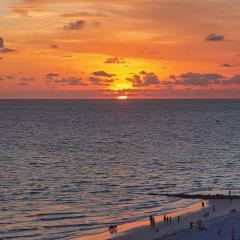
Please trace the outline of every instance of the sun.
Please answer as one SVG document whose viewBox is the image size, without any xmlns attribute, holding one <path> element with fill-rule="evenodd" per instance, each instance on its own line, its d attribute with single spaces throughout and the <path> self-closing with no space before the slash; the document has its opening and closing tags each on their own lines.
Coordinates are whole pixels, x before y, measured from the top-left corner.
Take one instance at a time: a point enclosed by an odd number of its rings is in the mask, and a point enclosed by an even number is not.
<svg viewBox="0 0 240 240">
<path fill-rule="evenodd" d="M 118 96 L 117 99 L 120 100 L 127 100 L 129 98 L 126 96 Z"/>
</svg>

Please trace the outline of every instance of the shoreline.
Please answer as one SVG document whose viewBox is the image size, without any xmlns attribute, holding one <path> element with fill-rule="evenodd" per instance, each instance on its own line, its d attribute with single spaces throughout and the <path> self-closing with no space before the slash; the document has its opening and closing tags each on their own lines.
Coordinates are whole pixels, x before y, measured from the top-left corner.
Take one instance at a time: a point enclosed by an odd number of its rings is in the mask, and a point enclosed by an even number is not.
<svg viewBox="0 0 240 240">
<path fill-rule="evenodd" d="M 107 228 L 104 232 L 103 232 L 96 234 L 87 235 L 78 237 L 71 238 L 71 240 L 100 240 L 121 239 L 129 239 L 129 234 L 131 234 L 140 231 L 146 231 L 149 227 L 149 221 L 148 217 L 143 219 L 139 220 L 133 222 L 122 224 L 118 226 L 118 233 L 116 234 L 110 234 Z M 190 214 L 198 211 L 202 209 L 201 202 L 201 201 L 198 202 L 190 205 L 184 208 L 167 214 L 168 216 L 172 216 L 172 218 L 186 214 Z M 154 216 L 155 219 L 157 224 L 163 221 L 164 215 L 165 214 L 160 214 L 162 215 L 158 215 Z M 208 205 L 208 201 L 204 201 L 206 208 Z"/>
<path fill-rule="evenodd" d="M 151 228 L 149 224 L 149 219 L 145 219 L 134 222 L 123 224 L 118 226 L 118 233 L 114 234 L 109 233 L 108 229 L 102 233 L 84 236 L 79 237 L 71 238 L 71 240 L 111 240 L 109 239 L 118 240 L 163 240 L 167 240 L 184 239 L 184 237 L 177 238 L 178 234 L 182 235 L 191 233 L 197 235 L 210 234 L 208 229 L 212 230 L 211 229 L 213 225 L 217 228 L 216 224 L 221 224 L 223 220 L 229 219 L 231 220 L 227 220 L 231 222 L 233 221 L 232 217 L 236 216 L 240 208 L 240 199 L 232 199 L 231 203 L 230 200 L 225 198 L 223 200 L 221 197 L 208 200 L 202 200 L 183 209 L 167 214 L 167 216 L 171 216 L 172 220 L 171 224 L 164 223 L 163 219 L 165 215 L 154 216 L 156 223 L 156 227 L 157 231 Z M 207 229 L 198 230 L 199 224 L 195 224 L 201 220 L 202 222 L 201 226 Z M 177 217 L 180 216 L 180 224 L 177 223 Z M 193 229 L 190 228 L 190 222 L 193 222 Z M 205 202 L 205 207 L 202 207 L 202 202 Z M 232 212 L 230 211 L 236 208 L 236 212 Z M 199 238 L 197 237 L 191 239 L 194 240 Z M 240 224 L 240 217 L 239 222 Z"/>
</svg>

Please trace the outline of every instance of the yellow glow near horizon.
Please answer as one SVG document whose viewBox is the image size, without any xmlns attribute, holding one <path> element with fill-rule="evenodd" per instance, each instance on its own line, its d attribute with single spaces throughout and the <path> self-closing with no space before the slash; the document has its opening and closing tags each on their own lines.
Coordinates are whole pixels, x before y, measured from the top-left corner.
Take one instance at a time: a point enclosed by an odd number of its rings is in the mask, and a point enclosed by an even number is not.
<svg viewBox="0 0 240 240">
<path fill-rule="evenodd" d="M 110 90 L 114 90 L 116 91 L 120 90 L 131 89 L 132 87 L 132 83 L 128 81 L 115 81 L 109 88 Z"/>
<path fill-rule="evenodd" d="M 118 100 L 127 100 L 129 98 L 126 96 L 118 96 Z"/>
</svg>

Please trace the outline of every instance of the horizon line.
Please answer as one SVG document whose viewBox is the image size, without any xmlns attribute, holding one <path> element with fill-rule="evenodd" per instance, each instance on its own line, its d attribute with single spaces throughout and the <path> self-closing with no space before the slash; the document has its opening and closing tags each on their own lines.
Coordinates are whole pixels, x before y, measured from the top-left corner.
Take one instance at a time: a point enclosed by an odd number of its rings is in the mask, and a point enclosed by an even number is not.
<svg viewBox="0 0 240 240">
<path fill-rule="evenodd" d="M 9 100 L 107 100 L 125 101 L 140 100 L 240 100 L 240 98 L 130 98 L 122 100 L 120 100 L 117 98 L 0 98 L 0 101 Z"/>
</svg>

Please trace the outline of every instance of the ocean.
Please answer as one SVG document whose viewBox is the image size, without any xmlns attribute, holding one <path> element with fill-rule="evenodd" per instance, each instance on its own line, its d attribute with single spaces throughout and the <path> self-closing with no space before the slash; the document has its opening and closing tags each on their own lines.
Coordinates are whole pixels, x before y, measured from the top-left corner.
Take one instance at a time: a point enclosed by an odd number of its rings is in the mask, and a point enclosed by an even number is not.
<svg viewBox="0 0 240 240">
<path fill-rule="evenodd" d="M 111 223 L 119 224 L 147 217 L 151 214 L 160 214 L 180 209 L 191 204 L 192 200 L 183 200 L 159 196 L 158 193 L 171 193 L 211 191 L 216 192 L 240 189 L 240 100 L 75 100 L 0 100 L 0 239 L 38 240 L 69 239 L 74 236 L 79 236 L 103 231 Z"/>
</svg>

